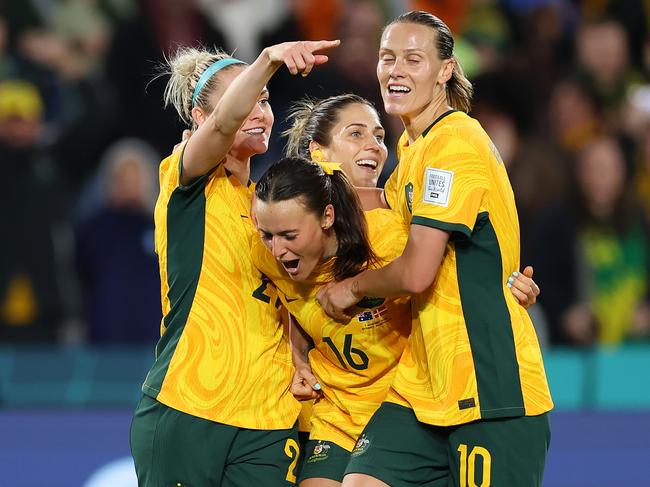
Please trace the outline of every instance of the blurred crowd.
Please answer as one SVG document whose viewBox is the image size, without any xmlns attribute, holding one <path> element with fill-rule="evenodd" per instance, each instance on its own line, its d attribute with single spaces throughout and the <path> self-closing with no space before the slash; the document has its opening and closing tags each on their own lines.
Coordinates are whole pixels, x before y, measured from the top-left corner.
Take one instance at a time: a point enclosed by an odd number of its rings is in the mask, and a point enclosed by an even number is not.
<svg viewBox="0 0 650 487">
<path fill-rule="evenodd" d="M 405 10 L 422 9 L 440 16 L 451 28 L 457 40 L 455 51 L 476 89 L 473 113 L 493 139 L 508 167 L 521 220 L 522 265 L 532 264 L 543 294 L 532 312 L 542 343 L 580 346 L 609 345 L 650 340 L 650 2 L 641 0 L 5 0 L 0 2 L 0 162 L 5 179 L 0 212 L 5 225 L 0 252 L 0 343 L 35 342 L 111 344 L 153 344 L 160 332 L 160 286 L 153 240 L 152 208 L 157 194 L 157 165 L 180 139 L 183 127 L 173 109 L 163 107 L 163 61 L 181 45 L 219 46 L 250 62 L 264 46 L 287 40 L 340 38 L 342 43 L 329 62 L 304 79 L 281 70 L 269 86 L 276 124 L 269 152 L 252 163 L 253 179 L 282 154 L 285 115 L 292 102 L 306 93 L 318 98 L 352 91 L 383 107 L 375 76 L 377 46 L 383 25 Z M 394 167 L 394 147 L 401 130 L 399 121 L 384 117 L 391 154 L 382 182 Z"/>
</svg>

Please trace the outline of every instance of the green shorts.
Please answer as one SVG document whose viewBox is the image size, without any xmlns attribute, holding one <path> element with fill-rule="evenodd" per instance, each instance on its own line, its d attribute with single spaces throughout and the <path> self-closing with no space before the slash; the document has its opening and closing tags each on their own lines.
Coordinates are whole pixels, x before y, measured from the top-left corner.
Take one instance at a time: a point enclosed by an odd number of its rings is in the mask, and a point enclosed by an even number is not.
<svg viewBox="0 0 650 487">
<path fill-rule="evenodd" d="M 304 461 L 305 452 L 307 447 L 307 442 L 309 441 L 309 437 L 310 433 L 303 431 L 298 431 L 299 445 L 299 451 L 300 451 L 296 467 L 296 471 L 295 471 L 297 478 L 301 479 L 301 472 Z"/>
<path fill-rule="evenodd" d="M 254 430 L 235 427 L 198 418 L 165 406 L 147 395 L 143 395 L 137 408 L 131 426 L 130 441 L 139 487 L 249 487 L 255 485 L 282 487 L 295 486 L 299 450 L 297 428 L 278 430 Z"/>
<path fill-rule="evenodd" d="M 330 441 L 316 440 L 309 440 L 306 445 L 304 451 L 304 456 L 299 477 L 299 483 L 306 479 L 315 478 L 325 478 L 340 482 L 343 481 L 344 474 L 350 458 L 350 452 Z"/>
<path fill-rule="evenodd" d="M 484 420 L 453 427 L 437 427 L 419 422 L 412 410 L 392 403 L 383 403 L 373 416 L 358 440 L 345 473 L 362 473 L 376 478 L 392 486 L 399 487 L 426 485 L 432 487 L 474 487 L 501 486 L 540 487 L 550 438 L 550 427 L 547 413 L 539 416 Z"/>
</svg>

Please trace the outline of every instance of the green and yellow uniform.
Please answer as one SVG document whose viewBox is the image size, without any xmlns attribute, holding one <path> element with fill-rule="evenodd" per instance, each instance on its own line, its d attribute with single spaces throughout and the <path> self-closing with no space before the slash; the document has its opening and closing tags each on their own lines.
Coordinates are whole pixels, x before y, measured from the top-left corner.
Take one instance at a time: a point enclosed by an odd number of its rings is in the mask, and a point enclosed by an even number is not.
<svg viewBox="0 0 650 487">
<path fill-rule="evenodd" d="M 408 299 L 382 300 L 365 300 L 360 303 L 359 313 L 346 325 L 336 322 L 323 311 L 315 297 L 321 285 L 332 281 L 331 260 L 316 268 L 307 281 L 299 282 L 291 280 L 282 267 L 260 241 L 253 244 L 253 258 L 257 266 L 276 285 L 283 303 L 315 343 L 309 354 L 310 364 L 322 387 L 324 398 L 314 403 L 311 421 L 310 443 L 317 446 L 305 450 L 305 466 L 337 450 L 352 451 L 359 435 L 374 412 L 385 398 L 410 329 L 411 315 Z M 406 242 L 408 227 L 402 224 L 391 210 L 374 210 L 366 213 L 370 240 L 378 257 L 386 263 L 401 254 Z M 347 461 L 348 455 L 341 455 Z"/>
<path fill-rule="evenodd" d="M 537 338 L 527 312 L 518 303 L 506 285 L 509 275 L 519 268 L 519 227 L 514 198 L 505 168 L 496 149 L 478 122 L 461 112 L 452 112 L 440 120 L 409 146 L 404 133 L 398 147 L 399 164 L 386 186 L 386 199 L 407 223 L 426 226 L 452 232 L 445 255 L 431 289 L 411 298 L 414 311 L 413 331 L 399 366 L 389 400 L 412 408 L 421 422 L 440 426 L 456 425 L 482 419 L 542 414 L 553 408 Z"/>
<path fill-rule="evenodd" d="M 156 359 L 142 387 L 143 393 L 169 408 L 210 422 L 251 430 L 292 430 L 301 406 L 289 392 L 293 369 L 288 341 L 284 335 L 277 292 L 253 265 L 250 254 L 250 240 L 259 238 L 250 217 L 251 188 L 243 185 L 220 164 L 213 171 L 185 186 L 180 186 L 181 154 L 180 150 L 162 161 L 160 168 L 160 193 L 155 210 L 155 238 L 160 267 L 162 306 L 161 338 L 156 347 Z"/>
<path fill-rule="evenodd" d="M 540 478 L 546 452 L 548 421 L 544 414 L 553 407 L 546 378 L 539 345 L 531 320 L 506 286 L 509 275 L 519 268 L 519 227 L 514 198 L 504 165 L 496 149 L 478 122 L 461 112 L 449 111 L 432 124 L 420 137 L 409 145 L 406 132 L 400 140 L 398 150 L 399 163 L 386 185 L 385 196 L 390 207 L 399 214 L 405 224 L 425 226 L 451 232 L 444 257 L 432 286 L 422 293 L 412 296 L 413 322 L 412 332 L 397 369 L 388 398 L 359 441 L 348 471 L 374 474 L 390 484 L 418 484 L 415 465 L 400 477 L 380 465 L 401 461 L 388 453 L 404 446 L 404 454 L 409 448 L 410 427 L 427 431 L 419 448 L 424 448 L 432 454 L 422 466 L 436 465 L 436 452 L 455 477 L 464 473 L 467 482 L 467 458 L 475 444 L 481 454 L 488 445 L 496 456 L 491 463 L 483 456 L 486 469 L 492 468 L 496 485 L 519 485 L 519 478 Z M 490 433 L 502 427 L 511 428 L 513 439 L 508 445 L 496 443 L 479 431 L 490 420 L 539 416 L 540 420 L 501 422 L 499 427 L 486 427 Z M 535 442 L 528 450 L 534 456 L 528 466 L 507 471 L 507 466 L 496 458 L 510 457 L 518 440 Z M 418 451 L 408 450 L 412 458 L 417 458 Z M 471 478 L 470 485 L 490 485 L 477 482 Z M 444 467 L 440 482 L 446 482 Z M 440 443 L 430 442 L 431 438 L 440 438 Z M 400 434 L 406 435 L 401 444 L 398 440 Z M 445 428 L 458 425 L 468 425 L 462 428 Z M 511 477 L 513 471 L 522 477 Z"/>
</svg>

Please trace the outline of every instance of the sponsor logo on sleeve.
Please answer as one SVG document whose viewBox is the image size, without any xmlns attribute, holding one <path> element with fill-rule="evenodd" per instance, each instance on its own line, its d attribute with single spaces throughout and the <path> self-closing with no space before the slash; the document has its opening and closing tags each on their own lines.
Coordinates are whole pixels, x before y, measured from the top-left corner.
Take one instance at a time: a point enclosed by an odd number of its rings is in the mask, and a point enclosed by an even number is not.
<svg viewBox="0 0 650 487">
<path fill-rule="evenodd" d="M 453 179 L 454 173 L 446 170 L 431 168 L 426 168 L 423 196 L 423 202 L 445 207 L 448 207 Z"/>
</svg>

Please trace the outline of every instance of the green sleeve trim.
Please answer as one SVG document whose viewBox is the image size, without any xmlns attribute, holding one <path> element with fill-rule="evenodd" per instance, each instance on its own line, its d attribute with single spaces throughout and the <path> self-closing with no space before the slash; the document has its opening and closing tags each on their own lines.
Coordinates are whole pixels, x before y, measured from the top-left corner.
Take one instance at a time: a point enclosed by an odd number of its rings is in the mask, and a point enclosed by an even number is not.
<svg viewBox="0 0 650 487">
<path fill-rule="evenodd" d="M 451 223 L 442 221 L 419 216 L 414 216 L 411 220 L 411 224 L 421 225 L 446 231 L 451 232 L 451 240 L 454 241 L 470 238 L 472 232 L 470 228 L 463 224 Z"/>
</svg>

